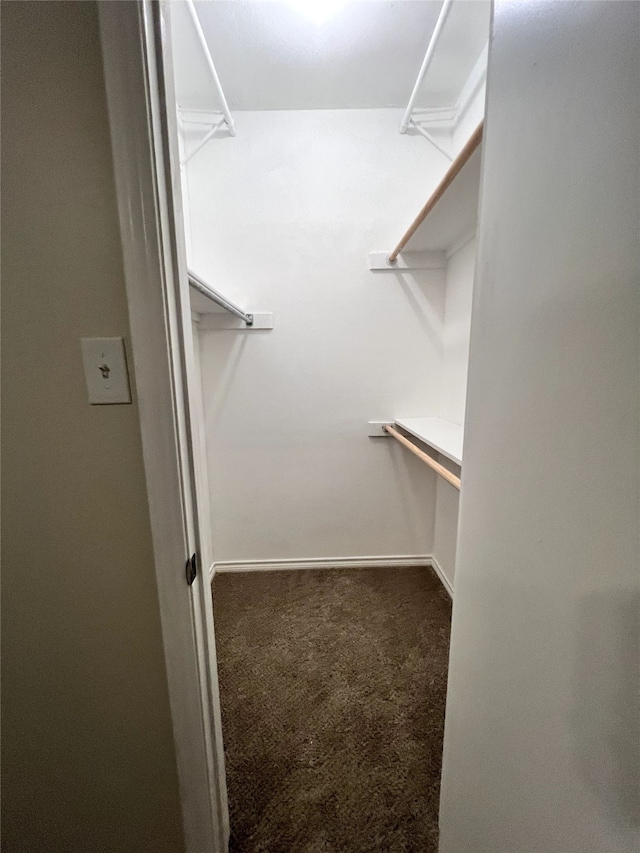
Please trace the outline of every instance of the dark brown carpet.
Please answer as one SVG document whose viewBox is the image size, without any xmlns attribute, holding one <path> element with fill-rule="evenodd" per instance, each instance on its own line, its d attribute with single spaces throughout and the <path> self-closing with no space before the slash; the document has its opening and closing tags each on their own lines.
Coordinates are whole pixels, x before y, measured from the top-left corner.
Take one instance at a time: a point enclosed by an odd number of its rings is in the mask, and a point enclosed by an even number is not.
<svg viewBox="0 0 640 853">
<path fill-rule="evenodd" d="M 232 853 L 374 853 L 435 853 L 451 605 L 450 600 L 433 572 L 425 567 L 240 573 L 216 575 L 213 590 L 230 808 Z"/>
</svg>

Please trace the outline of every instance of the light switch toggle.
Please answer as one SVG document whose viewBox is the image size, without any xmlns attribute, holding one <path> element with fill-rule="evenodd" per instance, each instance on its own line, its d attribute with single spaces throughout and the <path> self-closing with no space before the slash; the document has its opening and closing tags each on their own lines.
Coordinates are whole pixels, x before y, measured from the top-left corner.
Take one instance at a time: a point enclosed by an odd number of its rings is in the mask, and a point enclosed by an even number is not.
<svg viewBox="0 0 640 853">
<path fill-rule="evenodd" d="M 117 404 L 126 404 L 131 402 L 131 396 L 124 343 L 124 339 L 120 337 L 111 338 L 81 338 L 81 344 L 89 402 L 94 405 Z"/>
</svg>

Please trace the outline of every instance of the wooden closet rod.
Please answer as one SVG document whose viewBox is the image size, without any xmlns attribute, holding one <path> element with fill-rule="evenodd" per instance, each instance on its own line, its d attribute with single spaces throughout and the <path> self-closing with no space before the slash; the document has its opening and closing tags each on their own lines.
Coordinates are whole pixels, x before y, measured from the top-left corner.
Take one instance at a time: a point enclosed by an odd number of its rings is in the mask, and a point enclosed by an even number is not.
<svg viewBox="0 0 640 853">
<path fill-rule="evenodd" d="M 392 425 L 385 425 L 384 430 L 434 470 L 438 474 L 458 490 L 460 490 L 461 480 L 447 469 L 419 448 L 399 432 Z"/>
<path fill-rule="evenodd" d="M 481 142 L 483 134 L 483 122 L 482 120 L 458 156 L 453 162 L 443 179 L 417 216 L 398 244 L 390 254 L 388 258 L 388 263 L 396 263 L 399 254 L 442 196 Z"/>
</svg>

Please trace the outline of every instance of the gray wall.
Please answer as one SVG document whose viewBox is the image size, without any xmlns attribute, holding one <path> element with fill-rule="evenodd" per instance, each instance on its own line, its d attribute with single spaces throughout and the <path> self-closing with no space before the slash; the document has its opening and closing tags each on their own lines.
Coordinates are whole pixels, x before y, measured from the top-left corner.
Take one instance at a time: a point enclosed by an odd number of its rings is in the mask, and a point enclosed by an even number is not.
<svg viewBox="0 0 640 853">
<path fill-rule="evenodd" d="M 497 0 L 490 60 L 484 179 L 471 337 L 464 474 L 461 501 L 442 788 L 441 853 L 622 853 L 640 850 L 638 693 L 640 426 L 640 197 L 639 174 L 640 128 L 640 3 L 509 2 Z"/>
<path fill-rule="evenodd" d="M 9 2 L 2 7 L 3 109 L 3 493 L 3 851 L 119 851 L 179 851 L 183 849 L 178 788 L 168 703 L 136 405 L 92 407 L 87 403 L 79 346 L 80 336 L 127 335 L 128 326 L 95 2 Z"/>
</svg>

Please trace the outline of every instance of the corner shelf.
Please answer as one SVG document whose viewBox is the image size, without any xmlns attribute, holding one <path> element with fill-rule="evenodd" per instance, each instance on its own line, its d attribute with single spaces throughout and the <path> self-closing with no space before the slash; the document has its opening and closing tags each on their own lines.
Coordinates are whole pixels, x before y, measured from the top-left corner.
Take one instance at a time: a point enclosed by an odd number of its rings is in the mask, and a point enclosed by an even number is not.
<svg viewBox="0 0 640 853">
<path fill-rule="evenodd" d="M 418 228 L 407 243 L 405 250 L 410 252 L 431 251 L 442 251 L 446 254 L 452 254 L 476 232 L 480 182 L 481 150 L 477 149 L 429 215 Z"/>
<path fill-rule="evenodd" d="M 402 418 L 395 421 L 397 425 L 458 465 L 462 466 L 463 442 L 463 426 L 438 418 Z"/>
<path fill-rule="evenodd" d="M 483 126 L 481 122 L 449 169 L 441 182 L 388 258 L 393 265 L 401 251 L 416 252 L 451 252 L 476 231 L 480 185 Z"/>
</svg>

